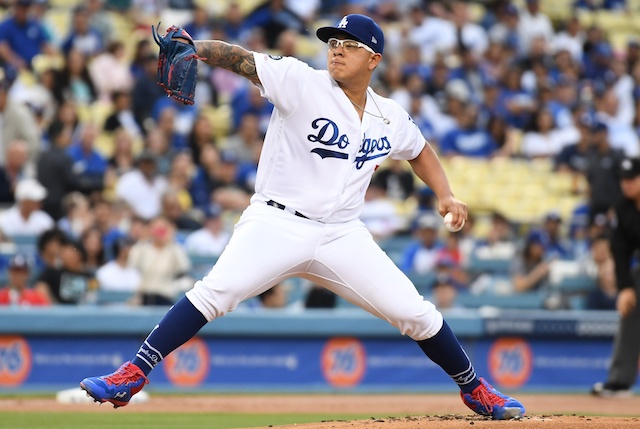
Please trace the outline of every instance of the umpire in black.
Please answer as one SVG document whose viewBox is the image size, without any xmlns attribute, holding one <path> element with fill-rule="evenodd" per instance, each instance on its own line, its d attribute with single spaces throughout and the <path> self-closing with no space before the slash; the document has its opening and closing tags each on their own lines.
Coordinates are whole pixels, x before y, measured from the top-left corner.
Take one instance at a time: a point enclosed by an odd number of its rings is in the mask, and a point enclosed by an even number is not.
<svg viewBox="0 0 640 429">
<path fill-rule="evenodd" d="M 615 218 L 612 228 L 611 247 L 615 265 L 616 281 L 618 289 L 616 308 L 621 317 L 617 334 L 615 338 L 612 358 L 607 380 L 603 383 L 597 383 L 593 386 L 592 393 L 597 396 L 609 397 L 622 396 L 630 396 L 637 377 L 640 352 L 640 309 L 638 305 L 638 299 L 640 292 L 640 269 L 635 266 L 636 252 L 640 250 L 640 158 L 626 158 L 621 161 L 620 168 L 620 180 L 623 197 L 619 203 L 615 205 Z"/>
</svg>

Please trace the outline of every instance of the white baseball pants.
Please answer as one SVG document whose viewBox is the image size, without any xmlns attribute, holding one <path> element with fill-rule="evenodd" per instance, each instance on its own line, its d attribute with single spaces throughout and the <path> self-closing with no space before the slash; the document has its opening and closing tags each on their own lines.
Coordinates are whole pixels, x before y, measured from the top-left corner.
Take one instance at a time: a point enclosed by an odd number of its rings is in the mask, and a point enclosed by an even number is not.
<svg viewBox="0 0 640 429">
<path fill-rule="evenodd" d="M 443 323 L 442 315 L 431 302 L 424 300 L 407 277 L 377 245 L 360 219 L 338 224 L 326 224 L 296 216 L 289 212 L 256 201 L 245 210 L 236 226 L 231 240 L 209 273 L 185 295 L 209 322 L 235 309 L 240 302 L 260 294 L 288 277 L 305 277 L 325 287 L 338 295 L 398 328 L 402 334 L 418 341 L 427 339 L 438 333 Z"/>
</svg>

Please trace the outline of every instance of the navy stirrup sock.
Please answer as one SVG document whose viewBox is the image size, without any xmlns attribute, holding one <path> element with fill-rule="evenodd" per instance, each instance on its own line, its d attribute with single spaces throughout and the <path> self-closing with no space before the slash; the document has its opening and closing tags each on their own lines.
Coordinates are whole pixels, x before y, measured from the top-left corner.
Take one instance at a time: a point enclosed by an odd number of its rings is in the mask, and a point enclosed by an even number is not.
<svg viewBox="0 0 640 429">
<path fill-rule="evenodd" d="M 454 334 L 451 330 L 447 323 L 443 320 L 443 325 L 440 331 L 434 336 L 428 339 L 416 342 L 423 351 L 431 360 L 442 368 L 457 384 L 464 393 L 471 393 L 480 383 L 471 362 Z"/>
<path fill-rule="evenodd" d="M 166 312 L 166 314 L 146 339 L 131 362 L 137 366 L 147 375 L 165 357 L 171 352 L 179 347 L 193 337 L 207 322 L 206 318 L 193 305 L 185 296 Z"/>
</svg>

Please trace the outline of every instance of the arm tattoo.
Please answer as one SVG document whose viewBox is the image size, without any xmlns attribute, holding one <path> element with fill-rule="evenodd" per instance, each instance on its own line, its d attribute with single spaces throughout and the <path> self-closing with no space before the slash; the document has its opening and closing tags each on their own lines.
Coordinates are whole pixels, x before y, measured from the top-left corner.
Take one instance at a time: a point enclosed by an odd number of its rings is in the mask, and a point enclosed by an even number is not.
<svg viewBox="0 0 640 429">
<path fill-rule="evenodd" d="M 261 84 L 257 73 L 253 53 L 239 46 L 216 40 L 208 40 L 206 41 L 195 41 L 197 51 L 197 55 L 206 58 L 205 62 L 211 66 L 224 68 L 248 79 L 254 83 Z"/>
</svg>

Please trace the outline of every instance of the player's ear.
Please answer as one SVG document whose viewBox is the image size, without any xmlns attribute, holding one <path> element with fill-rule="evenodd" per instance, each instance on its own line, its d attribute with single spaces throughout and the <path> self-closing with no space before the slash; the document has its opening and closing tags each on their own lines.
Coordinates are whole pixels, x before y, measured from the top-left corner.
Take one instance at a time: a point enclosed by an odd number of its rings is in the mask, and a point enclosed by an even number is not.
<svg viewBox="0 0 640 429">
<path fill-rule="evenodd" d="M 369 68 L 370 70 L 374 70 L 381 61 L 382 59 L 382 55 L 378 53 L 374 54 L 373 53 L 370 57 L 369 64 Z"/>
</svg>

